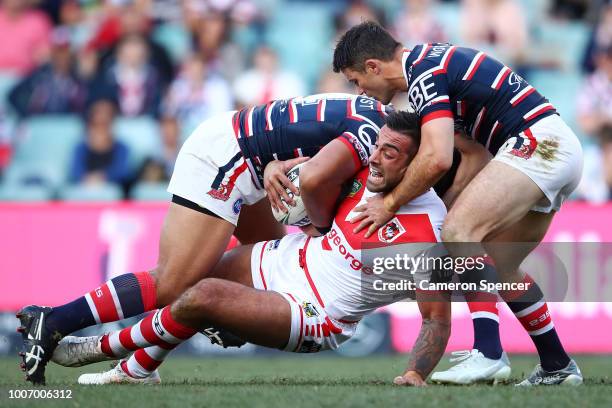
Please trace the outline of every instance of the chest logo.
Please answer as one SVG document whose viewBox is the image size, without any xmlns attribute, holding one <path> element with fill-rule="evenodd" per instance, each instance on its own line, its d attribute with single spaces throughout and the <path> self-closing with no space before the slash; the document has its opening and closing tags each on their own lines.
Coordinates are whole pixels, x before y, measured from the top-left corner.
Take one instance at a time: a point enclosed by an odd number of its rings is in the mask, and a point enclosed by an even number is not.
<svg viewBox="0 0 612 408">
<path fill-rule="evenodd" d="M 402 225 L 396 217 L 395 217 L 385 225 L 379 229 L 378 233 L 378 237 L 381 242 L 387 243 L 391 243 L 397 239 L 406 232 L 405 228 Z"/>
</svg>

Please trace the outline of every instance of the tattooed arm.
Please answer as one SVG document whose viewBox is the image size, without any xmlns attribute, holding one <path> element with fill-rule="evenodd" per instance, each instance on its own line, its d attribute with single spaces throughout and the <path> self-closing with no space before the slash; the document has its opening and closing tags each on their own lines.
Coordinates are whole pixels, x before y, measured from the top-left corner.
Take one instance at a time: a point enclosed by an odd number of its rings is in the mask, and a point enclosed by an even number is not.
<svg viewBox="0 0 612 408">
<path fill-rule="evenodd" d="M 403 376 L 396 377 L 394 383 L 398 385 L 407 385 L 422 386 L 426 385 L 425 380 L 441 359 L 446 347 L 450 334 L 451 321 L 450 318 L 450 302 L 446 301 L 425 301 L 417 298 L 422 317 L 422 324 L 420 332 L 411 352 L 406 370 Z"/>
</svg>

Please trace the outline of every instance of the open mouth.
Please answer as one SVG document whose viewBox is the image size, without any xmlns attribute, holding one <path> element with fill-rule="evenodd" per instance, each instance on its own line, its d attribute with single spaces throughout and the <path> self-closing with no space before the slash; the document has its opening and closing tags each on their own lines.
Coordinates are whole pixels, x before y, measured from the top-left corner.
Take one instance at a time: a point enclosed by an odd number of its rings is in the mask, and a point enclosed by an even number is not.
<svg viewBox="0 0 612 408">
<path fill-rule="evenodd" d="M 370 166 L 369 176 L 372 182 L 381 182 L 383 179 L 383 174 L 379 171 L 371 167 Z"/>
</svg>

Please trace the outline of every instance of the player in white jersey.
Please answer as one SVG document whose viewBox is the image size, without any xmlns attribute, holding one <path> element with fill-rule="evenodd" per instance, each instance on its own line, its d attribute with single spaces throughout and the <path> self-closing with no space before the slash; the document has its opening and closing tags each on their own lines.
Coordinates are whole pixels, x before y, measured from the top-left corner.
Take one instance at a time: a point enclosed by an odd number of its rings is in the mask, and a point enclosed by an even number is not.
<svg viewBox="0 0 612 408">
<path fill-rule="evenodd" d="M 418 148 L 419 139 L 418 120 L 414 114 L 399 112 L 390 115 L 370 158 L 369 168 L 358 173 L 347 196 L 341 202 L 329 232 L 323 236 L 312 236 L 306 233 L 288 235 L 282 239 L 241 246 L 227 253 L 215 268 L 212 277 L 204 279 L 187 291 L 175 302 L 131 327 L 99 337 L 81 339 L 65 338 L 54 353 L 54 361 L 69 366 L 125 357 L 132 351 L 138 350 L 129 360 L 125 360 L 106 373 L 81 375 L 79 382 L 83 384 L 99 384 L 125 382 L 159 382 L 156 369 L 168 352 L 205 326 L 222 327 L 252 343 L 293 352 L 312 352 L 336 348 L 353 335 L 361 318 L 379 307 L 408 297 L 404 288 L 376 291 L 366 287 L 373 270 L 365 261 L 365 248 L 374 250 L 402 243 L 421 243 L 412 255 L 417 256 L 424 248 L 439 242 L 439 234 L 446 212 L 444 204 L 432 189 L 403 206 L 378 236 L 366 239 L 354 233 L 348 222 L 353 210 L 372 196 L 389 190 L 398 183 Z M 450 333 L 450 303 L 446 300 L 421 302 L 426 294 L 416 291 L 416 295 L 424 321 L 405 374 L 395 379 L 396 384 L 421 385 L 442 356 Z M 410 270 L 403 270 L 403 279 L 413 279 Z"/>
</svg>

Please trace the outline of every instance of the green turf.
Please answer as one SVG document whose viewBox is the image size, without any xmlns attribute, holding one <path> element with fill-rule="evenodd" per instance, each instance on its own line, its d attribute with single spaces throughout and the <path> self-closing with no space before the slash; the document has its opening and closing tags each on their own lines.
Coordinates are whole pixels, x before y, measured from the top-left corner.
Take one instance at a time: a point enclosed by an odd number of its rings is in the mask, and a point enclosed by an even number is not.
<svg viewBox="0 0 612 408">
<path fill-rule="evenodd" d="M 580 356 L 577 360 L 586 378 L 584 386 L 575 388 L 541 387 L 534 389 L 515 389 L 511 384 L 492 386 L 482 385 L 465 387 L 449 386 L 431 386 L 426 389 L 415 389 L 392 386 L 390 382 L 403 368 L 406 356 L 388 356 L 357 359 L 314 356 L 289 357 L 215 358 L 170 359 L 160 370 L 164 384 L 160 386 L 139 386 L 135 385 L 92 387 L 75 386 L 75 381 L 80 373 L 105 370 L 109 365 L 105 363 L 79 369 L 69 369 L 51 365 L 47 371 L 48 389 L 72 389 L 72 400 L 20 401 L 8 399 L 8 389 L 27 388 L 17 367 L 17 359 L 0 359 L 0 407 L 19 406 L 61 406 L 122 408 L 127 407 L 181 407 L 200 406 L 224 408 L 239 406 L 250 407 L 355 407 L 359 406 L 378 407 L 402 406 L 407 407 L 499 407 L 503 406 L 540 407 L 612 407 L 612 356 Z M 536 362 L 535 356 L 513 356 L 513 378 L 518 379 L 531 370 Z M 441 368 L 447 367 L 449 363 L 441 363 Z"/>
</svg>

